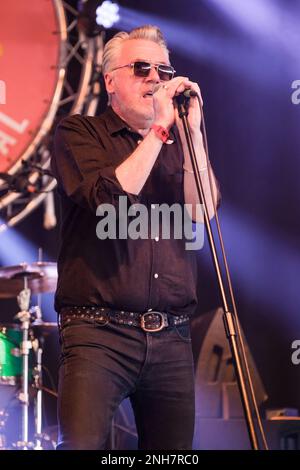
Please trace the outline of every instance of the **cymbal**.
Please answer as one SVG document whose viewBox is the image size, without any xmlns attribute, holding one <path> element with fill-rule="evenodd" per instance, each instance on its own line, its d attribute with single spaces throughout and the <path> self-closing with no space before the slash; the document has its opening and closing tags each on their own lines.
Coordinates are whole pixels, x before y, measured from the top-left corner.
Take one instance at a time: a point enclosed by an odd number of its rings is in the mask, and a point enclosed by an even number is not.
<svg viewBox="0 0 300 470">
<path fill-rule="evenodd" d="M 20 292 L 24 287 L 25 277 L 27 280 L 27 287 L 31 290 L 31 294 L 48 293 L 56 291 L 57 277 L 57 265 L 53 262 L 36 262 L 31 264 L 25 263 L 20 263 L 19 265 L 4 267 L 0 267 L 0 299 L 17 297 Z"/>
</svg>

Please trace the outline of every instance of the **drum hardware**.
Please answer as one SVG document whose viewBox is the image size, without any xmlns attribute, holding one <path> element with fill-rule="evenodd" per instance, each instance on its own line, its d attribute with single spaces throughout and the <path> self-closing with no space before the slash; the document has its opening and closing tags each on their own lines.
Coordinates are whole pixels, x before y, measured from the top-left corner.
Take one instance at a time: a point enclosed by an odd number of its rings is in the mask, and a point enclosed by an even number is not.
<svg viewBox="0 0 300 470">
<path fill-rule="evenodd" d="M 6 448 L 6 442 L 5 429 L 8 416 L 8 413 L 4 410 L 0 410 L 0 448 L 1 450 Z"/>
<path fill-rule="evenodd" d="M 55 322 L 47 322 L 40 320 L 35 320 L 35 321 L 31 323 L 31 327 L 34 332 L 34 335 L 39 337 L 43 337 L 43 338 L 47 336 L 55 330 L 56 332 L 57 328 L 57 323 Z"/>
<path fill-rule="evenodd" d="M 36 337 L 32 342 L 33 350 L 35 351 L 36 359 L 36 365 L 33 372 L 34 386 L 37 390 L 36 394 L 35 403 L 35 441 L 34 450 L 42 450 L 42 395 L 43 391 L 42 386 L 42 359 L 44 338 L 42 336 L 39 341 Z"/>
<path fill-rule="evenodd" d="M 34 367 L 33 374 L 34 381 L 33 386 L 36 390 L 35 407 L 35 423 L 34 450 L 43 450 L 46 442 L 50 441 L 50 437 L 45 433 L 42 432 L 42 402 L 43 392 L 49 393 L 57 398 L 57 393 L 43 386 L 42 375 L 42 360 L 44 340 L 45 336 L 50 333 L 50 331 L 57 327 L 56 323 L 48 322 L 44 322 L 41 320 L 37 320 L 31 324 L 37 330 L 40 337 L 39 339 L 33 336 L 32 345 L 34 351 L 36 355 L 36 366 Z M 53 444 L 52 448 L 56 448 Z"/>
<path fill-rule="evenodd" d="M 56 448 L 58 433 L 57 425 L 53 425 L 45 428 L 44 432 L 42 433 L 40 437 L 42 445 L 42 449 L 45 450 L 55 450 Z"/>
<path fill-rule="evenodd" d="M 21 375 L 21 389 L 17 396 L 22 411 L 21 439 L 11 445 L 15 448 L 24 450 L 31 449 L 41 450 L 46 439 L 42 432 L 42 391 L 48 392 L 55 396 L 55 392 L 44 387 L 42 383 L 42 362 L 44 338 L 50 333 L 58 328 L 55 322 L 43 322 L 39 300 L 39 305 L 29 308 L 32 291 L 39 295 L 44 292 L 51 292 L 55 290 L 57 274 L 56 263 L 39 262 L 30 264 L 22 263 L 20 265 L 0 268 L 0 298 L 8 298 L 16 296 L 20 311 L 15 317 L 21 324 L 2 325 L 0 338 L 5 344 L 5 351 L 6 355 L 3 360 L 5 371 L 5 376 L 1 377 L 1 383 L 17 385 L 17 373 Z M 34 402 L 34 426 L 35 432 L 33 442 L 29 442 L 29 409 L 30 405 L 29 394 L 30 373 L 29 364 L 29 357 L 31 350 L 35 357 L 35 366 L 33 370 L 33 386 L 36 390 L 36 396 Z M 3 411 L 0 415 L 0 449 L 6 449 L 5 429 L 7 414 Z M 16 337 L 11 335 L 12 332 L 22 334 L 19 343 Z M 9 364 L 13 360 L 18 362 L 15 364 Z M 19 364 L 22 357 L 22 368 Z M 18 291 L 22 284 L 23 288 Z M 0 347 L 4 346 L 0 342 Z"/>
<path fill-rule="evenodd" d="M 49 387 L 42 386 L 40 385 L 41 390 L 50 395 L 56 398 L 58 398 L 58 393 L 54 390 L 47 388 Z"/>
<path fill-rule="evenodd" d="M 17 297 L 17 299 L 20 311 L 17 315 L 17 317 L 21 323 L 22 337 L 21 349 L 22 361 L 22 387 L 21 392 L 19 395 L 19 401 L 21 402 L 22 414 L 22 440 L 17 443 L 16 447 L 26 450 L 32 446 L 28 441 L 28 424 L 29 402 L 28 386 L 29 380 L 29 352 L 32 347 L 32 343 L 29 339 L 30 315 L 29 309 L 31 290 L 27 287 L 28 283 L 27 278 L 25 274 L 24 279 L 24 288 Z"/>
<path fill-rule="evenodd" d="M 31 315 L 31 319 L 38 322 L 41 321 L 42 323 L 42 316 L 41 307 L 40 305 L 36 305 L 31 307 L 30 307 L 29 311 Z M 40 298 L 41 294 L 38 294 L 38 301 L 40 301 L 39 296 Z M 32 323 L 31 324 L 32 326 Z"/>
</svg>

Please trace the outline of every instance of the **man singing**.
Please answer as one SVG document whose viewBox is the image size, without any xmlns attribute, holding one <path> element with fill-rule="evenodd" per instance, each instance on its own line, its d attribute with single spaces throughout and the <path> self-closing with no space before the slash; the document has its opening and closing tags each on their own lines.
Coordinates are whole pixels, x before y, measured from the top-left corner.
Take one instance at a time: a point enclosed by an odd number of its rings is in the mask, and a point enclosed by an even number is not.
<svg viewBox="0 0 300 470">
<path fill-rule="evenodd" d="M 155 236 L 131 237 L 119 231 L 98 237 L 99 207 L 113 207 L 118 221 L 125 215 L 119 209 L 122 196 L 131 212 L 141 205 L 147 209 L 148 219 L 160 204 L 188 206 L 191 218 L 203 224 L 202 215 L 196 210 L 199 203 L 192 166 L 182 127 L 173 98 L 189 88 L 200 94 L 199 85 L 182 76 L 174 77 L 175 69 L 170 65 L 168 48 L 158 27 L 144 26 L 127 33 L 118 33 L 105 45 L 103 56 L 103 74 L 110 104 L 102 115 L 94 117 L 76 115 L 62 120 L 56 132 L 53 170 L 57 179 L 62 208 L 61 246 L 58 262 L 59 276 L 55 304 L 59 317 L 61 348 L 58 411 L 60 431 L 58 449 L 103 449 L 110 431 L 113 416 L 123 399 L 130 398 L 136 421 L 139 449 L 183 450 L 192 448 L 194 421 L 194 379 L 189 320 L 196 307 L 196 252 L 187 250 L 184 237 L 162 237 L 161 226 Z M 218 190 L 212 169 L 205 156 L 200 128 L 201 114 L 197 97 L 191 97 L 188 118 L 210 218 L 214 216 L 214 207 L 218 199 Z"/>
</svg>

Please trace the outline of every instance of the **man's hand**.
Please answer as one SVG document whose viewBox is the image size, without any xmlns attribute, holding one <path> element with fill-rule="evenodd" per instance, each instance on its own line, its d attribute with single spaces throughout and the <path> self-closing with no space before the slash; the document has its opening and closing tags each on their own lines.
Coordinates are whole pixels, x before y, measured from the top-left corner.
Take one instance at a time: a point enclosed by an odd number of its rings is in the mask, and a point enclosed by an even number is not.
<svg viewBox="0 0 300 470">
<path fill-rule="evenodd" d="M 189 80 L 188 77 L 175 77 L 175 78 L 160 85 L 157 91 L 153 95 L 153 101 L 155 117 L 153 122 L 169 129 L 175 122 L 179 128 L 182 126 L 181 119 L 179 118 L 177 109 L 174 107 L 173 98 L 188 89 L 194 90 L 201 97 L 201 93 L 198 84 Z M 200 131 L 201 114 L 197 97 L 191 97 L 189 106 L 188 121 L 190 125 L 192 134 L 196 136 Z"/>
</svg>

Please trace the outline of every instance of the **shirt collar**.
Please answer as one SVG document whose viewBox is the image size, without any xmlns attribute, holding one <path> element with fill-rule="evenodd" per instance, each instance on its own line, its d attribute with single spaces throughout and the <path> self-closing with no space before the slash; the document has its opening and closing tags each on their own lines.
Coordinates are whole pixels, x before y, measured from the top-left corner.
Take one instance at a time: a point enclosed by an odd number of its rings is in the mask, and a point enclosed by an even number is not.
<svg viewBox="0 0 300 470">
<path fill-rule="evenodd" d="M 103 118 L 105 115 L 105 121 L 107 126 L 108 132 L 109 130 L 110 135 L 112 135 L 119 132 L 124 129 L 128 129 L 129 131 L 129 127 L 126 122 L 121 119 L 114 111 L 111 106 L 108 106 L 104 113 L 103 114 Z"/>
</svg>

